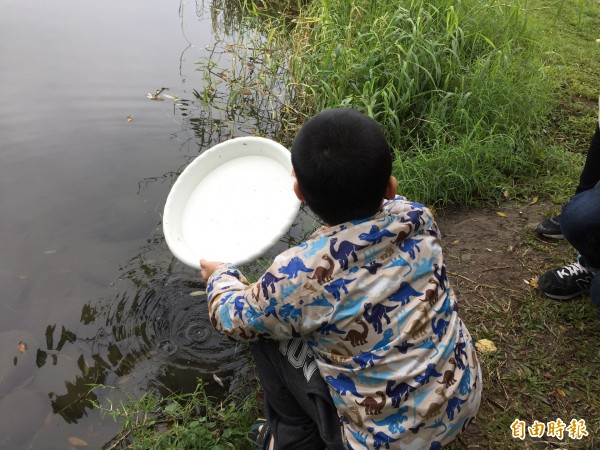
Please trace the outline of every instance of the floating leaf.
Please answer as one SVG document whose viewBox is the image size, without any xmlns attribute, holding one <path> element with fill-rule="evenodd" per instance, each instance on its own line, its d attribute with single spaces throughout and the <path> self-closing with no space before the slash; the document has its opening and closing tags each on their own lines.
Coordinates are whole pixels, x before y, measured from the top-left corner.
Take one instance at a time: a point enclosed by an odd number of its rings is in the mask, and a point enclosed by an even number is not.
<svg viewBox="0 0 600 450">
<path fill-rule="evenodd" d="M 481 339 L 475 343 L 476 348 L 482 353 L 489 353 L 496 352 L 497 348 L 495 344 L 490 340 L 486 339 Z"/>
<path fill-rule="evenodd" d="M 507 215 L 503 212 L 497 211 L 496 214 L 501 217 L 507 217 Z"/>
<path fill-rule="evenodd" d="M 222 387 L 224 387 L 224 385 L 221 379 L 214 373 L 213 372 L 213 377 L 216 382 Z"/>
<path fill-rule="evenodd" d="M 68 438 L 69 445 L 70 444 L 76 447 L 86 447 L 90 445 L 85 441 L 84 440 L 74 436 L 72 436 Z"/>
<path fill-rule="evenodd" d="M 17 347 L 20 353 L 24 353 L 28 350 L 28 346 L 25 342 L 21 341 L 20 340 L 17 346 Z"/>
<path fill-rule="evenodd" d="M 47 255 L 56 253 L 56 250 L 47 250 L 43 252 L 43 253 Z"/>
<path fill-rule="evenodd" d="M 129 122 L 133 121 L 134 118 L 131 114 L 126 117 L 126 118 L 128 122 Z"/>
</svg>

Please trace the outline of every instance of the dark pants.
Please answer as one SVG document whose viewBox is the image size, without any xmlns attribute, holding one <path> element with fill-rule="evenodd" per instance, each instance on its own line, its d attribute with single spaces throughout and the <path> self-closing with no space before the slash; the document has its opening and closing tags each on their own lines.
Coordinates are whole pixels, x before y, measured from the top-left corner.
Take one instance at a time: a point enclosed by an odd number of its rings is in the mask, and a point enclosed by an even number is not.
<svg viewBox="0 0 600 450">
<path fill-rule="evenodd" d="M 302 339 L 293 339 L 289 341 L 260 340 L 249 344 L 250 350 L 254 359 L 258 376 L 265 396 L 265 415 L 268 422 L 278 450 L 324 450 L 340 450 L 345 449 L 341 436 L 339 419 L 326 383 L 320 375 L 312 352 Z"/>
<path fill-rule="evenodd" d="M 595 187 L 578 194 L 564 207 L 561 216 L 561 229 L 565 239 L 581 254 L 581 262 L 588 268 L 594 270 L 600 269 L 600 182 Z M 600 272 L 597 272 L 592 282 L 590 294 L 593 303 L 600 307 Z"/>
<path fill-rule="evenodd" d="M 584 167 L 580 177 L 579 185 L 576 190 L 576 195 L 592 188 L 600 181 L 600 128 L 598 125 L 589 147 Z"/>
</svg>

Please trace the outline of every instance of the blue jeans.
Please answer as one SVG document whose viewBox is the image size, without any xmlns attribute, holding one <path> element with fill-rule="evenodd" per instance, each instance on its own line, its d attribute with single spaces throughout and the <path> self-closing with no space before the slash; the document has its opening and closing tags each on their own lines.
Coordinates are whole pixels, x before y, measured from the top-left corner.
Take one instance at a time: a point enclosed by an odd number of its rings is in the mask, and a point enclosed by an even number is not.
<svg viewBox="0 0 600 450">
<path fill-rule="evenodd" d="M 575 195 L 563 209 L 560 220 L 562 232 L 565 238 L 581 255 L 580 262 L 589 269 L 596 271 L 596 275 L 593 279 L 590 294 L 592 300 L 595 305 L 600 307 L 600 262 L 600 182 L 595 187 Z"/>
</svg>

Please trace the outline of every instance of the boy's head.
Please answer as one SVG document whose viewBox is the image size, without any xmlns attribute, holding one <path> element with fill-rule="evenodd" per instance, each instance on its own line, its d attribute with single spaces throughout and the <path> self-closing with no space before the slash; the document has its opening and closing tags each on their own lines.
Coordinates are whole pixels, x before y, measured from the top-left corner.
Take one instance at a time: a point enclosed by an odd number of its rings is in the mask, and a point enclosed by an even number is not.
<svg viewBox="0 0 600 450">
<path fill-rule="evenodd" d="M 292 163 L 301 196 L 308 206 L 323 220 L 331 226 L 351 220 L 371 216 L 380 208 L 382 201 L 389 194 L 392 165 L 392 158 L 390 148 L 380 127 L 374 120 L 355 110 L 343 108 L 324 110 L 308 120 L 301 128 L 292 145 L 291 153 Z M 395 195 L 395 179 L 393 189 Z"/>
</svg>

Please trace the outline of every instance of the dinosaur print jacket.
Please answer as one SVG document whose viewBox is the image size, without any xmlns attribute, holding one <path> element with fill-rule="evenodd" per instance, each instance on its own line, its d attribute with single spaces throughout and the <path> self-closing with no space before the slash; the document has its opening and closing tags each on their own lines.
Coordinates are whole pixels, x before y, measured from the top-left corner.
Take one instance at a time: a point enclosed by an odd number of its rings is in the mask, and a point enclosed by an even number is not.
<svg viewBox="0 0 600 450">
<path fill-rule="evenodd" d="M 454 439 L 472 420 L 479 406 L 481 390 L 480 369 L 471 336 L 459 317 L 457 301 L 447 278 L 438 229 L 431 212 L 422 205 L 398 197 L 384 203 L 380 211 L 372 217 L 317 230 L 309 240 L 278 255 L 267 271 L 257 282 L 250 284 L 235 266 L 224 264 L 218 267 L 208 281 L 209 312 L 212 325 L 235 340 L 248 341 L 261 337 L 282 340 L 300 336 L 310 345 L 338 410 L 344 438 L 351 449 L 368 448 L 437 449 Z"/>
</svg>

